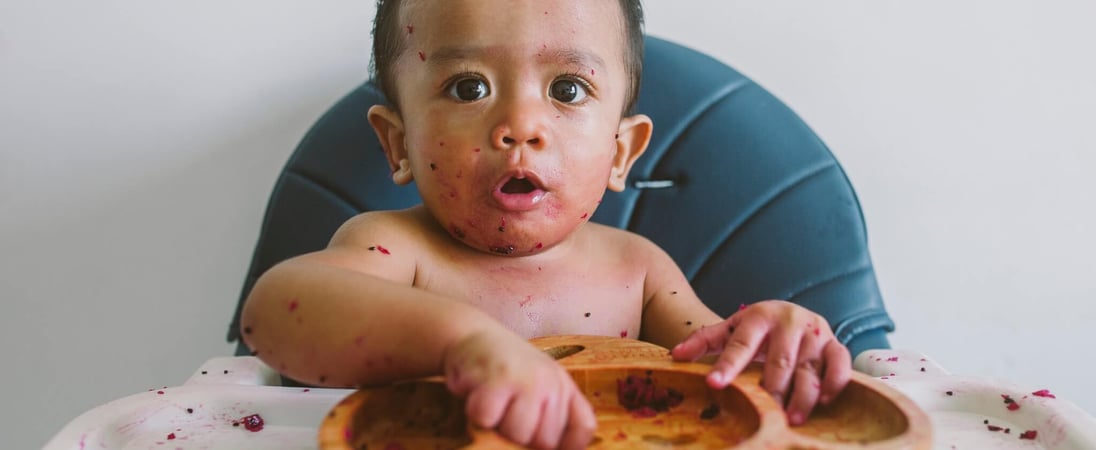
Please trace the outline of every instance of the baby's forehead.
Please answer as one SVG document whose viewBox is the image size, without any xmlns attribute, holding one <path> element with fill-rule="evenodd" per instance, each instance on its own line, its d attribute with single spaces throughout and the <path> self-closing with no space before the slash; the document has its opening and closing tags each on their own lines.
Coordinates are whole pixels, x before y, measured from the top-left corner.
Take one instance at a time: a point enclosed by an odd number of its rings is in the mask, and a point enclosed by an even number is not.
<svg viewBox="0 0 1096 450">
<path fill-rule="evenodd" d="M 476 46 L 476 41 L 494 36 L 497 44 L 499 33 L 506 33 L 504 43 L 518 45 L 533 40 L 550 46 L 554 42 L 568 42 L 561 47 L 580 48 L 599 48 L 605 59 L 619 59 L 616 55 L 626 53 L 624 17 L 619 0 L 402 0 L 398 10 L 399 24 L 389 24 L 390 29 L 398 30 L 403 36 L 403 51 L 418 45 L 457 47 Z"/>
</svg>

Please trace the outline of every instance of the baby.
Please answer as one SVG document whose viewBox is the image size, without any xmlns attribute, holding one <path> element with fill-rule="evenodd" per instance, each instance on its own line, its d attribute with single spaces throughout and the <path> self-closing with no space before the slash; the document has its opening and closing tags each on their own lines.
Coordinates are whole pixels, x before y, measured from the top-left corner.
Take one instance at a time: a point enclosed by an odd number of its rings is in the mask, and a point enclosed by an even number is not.
<svg viewBox="0 0 1096 450">
<path fill-rule="evenodd" d="M 468 420 L 524 445 L 542 448 L 586 446 L 597 424 L 591 406 L 559 364 L 527 342 L 530 337 L 567 334 L 637 338 L 670 348 L 674 360 L 689 361 L 713 354 L 714 364 L 706 382 L 714 389 L 725 388 L 751 360 L 764 360 L 763 386 L 786 406 L 790 423 L 801 424 L 816 404 L 829 402 L 843 389 L 851 374 L 850 356 L 821 316 L 789 302 L 774 300 L 758 302 L 724 320 L 702 303 L 675 262 L 655 244 L 630 232 L 589 222 L 606 189 L 623 191 L 629 170 L 648 145 L 653 123 L 645 115 L 629 115 L 638 90 L 642 55 L 642 10 L 639 0 L 379 0 L 373 43 L 376 78 L 390 103 L 371 107 L 367 117 L 379 138 L 396 184 L 415 182 L 424 203 L 406 210 L 364 213 L 347 221 L 322 251 L 296 257 L 272 268 L 256 283 L 243 310 L 242 329 L 247 345 L 265 362 L 291 378 L 324 386 L 362 386 L 443 374 L 451 392 L 465 397 Z"/>
</svg>

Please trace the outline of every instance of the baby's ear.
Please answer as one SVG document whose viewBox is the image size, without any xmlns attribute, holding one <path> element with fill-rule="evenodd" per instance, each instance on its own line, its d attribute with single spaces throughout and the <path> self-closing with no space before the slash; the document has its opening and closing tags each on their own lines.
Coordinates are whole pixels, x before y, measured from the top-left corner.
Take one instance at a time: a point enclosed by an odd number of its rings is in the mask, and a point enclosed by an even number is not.
<svg viewBox="0 0 1096 450">
<path fill-rule="evenodd" d="M 635 161 L 646 149 L 649 143 L 653 128 L 653 123 L 647 115 L 637 114 L 622 119 L 618 127 L 616 139 L 616 151 L 608 184 L 609 189 L 618 193 L 625 189 L 628 174 Z"/>
<path fill-rule="evenodd" d="M 413 176 L 408 158 L 407 150 L 405 146 L 405 133 L 402 119 L 397 112 L 383 105 L 374 105 L 368 111 L 368 119 L 377 135 L 384 152 L 392 174 L 393 182 L 399 185 L 405 185 L 413 181 Z"/>
</svg>

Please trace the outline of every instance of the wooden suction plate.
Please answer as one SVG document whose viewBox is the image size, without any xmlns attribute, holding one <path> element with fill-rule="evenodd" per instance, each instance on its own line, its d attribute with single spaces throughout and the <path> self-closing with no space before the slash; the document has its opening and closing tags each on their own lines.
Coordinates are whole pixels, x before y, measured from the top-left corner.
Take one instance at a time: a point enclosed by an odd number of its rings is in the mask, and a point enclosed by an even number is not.
<svg viewBox="0 0 1096 450">
<path fill-rule="evenodd" d="M 560 336 L 532 340 L 534 344 L 561 362 L 595 409 L 599 429 L 589 447 L 597 449 L 625 448 L 756 449 L 888 449 L 931 449 L 931 424 L 926 414 L 902 394 L 863 374 L 854 373 L 849 385 L 830 405 L 816 408 L 805 425 L 789 427 L 782 409 L 760 386 L 761 366 L 751 366 L 723 391 L 712 390 L 704 380 L 711 367 L 702 363 L 673 363 L 666 348 L 635 340 L 587 336 Z M 434 377 L 390 386 L 356 391 L 335 406 L 320 426 L 319 441 L 321 450 L 400 449 L 521 448 L 490 431 L 467 425 L 463 415 L 464 402 L 448 392 L 441 378 Z M 665 411 L 625 409 L 618 397 L 618 384 L 639 383 L 681 399 Z"/>
</svg>

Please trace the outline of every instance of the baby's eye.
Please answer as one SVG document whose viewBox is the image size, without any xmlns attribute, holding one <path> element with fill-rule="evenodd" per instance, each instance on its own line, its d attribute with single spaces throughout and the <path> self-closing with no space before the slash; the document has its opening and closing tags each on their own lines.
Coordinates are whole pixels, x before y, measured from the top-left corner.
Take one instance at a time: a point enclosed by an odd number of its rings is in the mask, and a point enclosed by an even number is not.
<svg viewBox="0 0 1096 450">
<path fill-rule="evenodd" d="M 481 99 L 485 97 L 489 94 L 490 90 L 487 84 L 483 80 L 476 78 L 464 78 L 453 83 L 448 90 L 448 94 L 452 97 L 462 101 L 469 102 Z"/>
<path fill-rule="evenodd" d="M 587 88 L 576 80 L 564 78 L 554 81 L 550 87 L 550 96 L 559 101 L 566 103 L 579 103 L 587 97 Z"/>
</svg>

